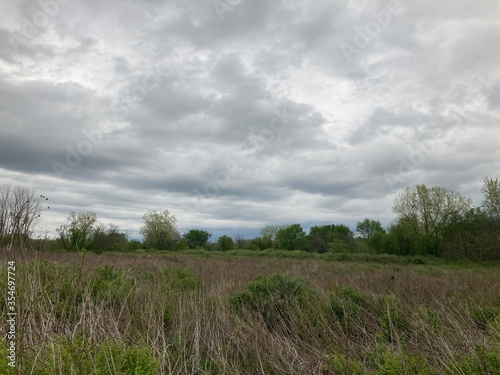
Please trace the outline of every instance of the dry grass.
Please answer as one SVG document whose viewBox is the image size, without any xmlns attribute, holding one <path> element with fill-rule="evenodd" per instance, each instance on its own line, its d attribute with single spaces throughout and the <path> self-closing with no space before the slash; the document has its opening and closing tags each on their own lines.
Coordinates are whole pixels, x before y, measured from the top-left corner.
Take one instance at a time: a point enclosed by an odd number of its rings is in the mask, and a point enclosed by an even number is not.
<svg viewBox="0 0 500 375">
<path fill-rule="evenodd" d="M 18 373 L 27 374 L 289 374 L 340 374 L 495 373 L 500 370 L 500 292 L 500 267 L 392 264 L 256 257 L 210 256 L 176 253 L 156 255 L 147 254 L 95 254 L 3 253 L 2 285 L 5 285 L 7 261 L 15 260 L 17 264 L 18 322 Z M 272 275 L 281 271 L 285 280 L 301 279 L 305 292 L 280 301 L 281 313 L 261 311 L 249 305 L 238 311 L 230 303 L 255 277 Z M 6 328 L 5 301 L 1 301 L 1 325 Z M 269 325 L 270 314 L 276 314 L 280 320 Z M 272 304 L 279 297 L 265 296 Z"/>
</svg>

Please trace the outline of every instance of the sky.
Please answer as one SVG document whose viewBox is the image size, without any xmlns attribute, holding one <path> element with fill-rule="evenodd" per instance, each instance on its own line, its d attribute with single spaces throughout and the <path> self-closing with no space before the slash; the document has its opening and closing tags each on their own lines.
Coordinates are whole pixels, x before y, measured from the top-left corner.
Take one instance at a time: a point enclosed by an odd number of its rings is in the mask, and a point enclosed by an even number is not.
<svg viewBox="0 0 500 375">
<path fill-rule="evenodd" d="M 354 228 L 356 222 L 368 217 L 389 225 L 395 218 L 391 207 L 399 190 L 419 184 L 447 187 L 471 198 L 479 206 L 484 177 L 500 177 L 500 3 L 496 0 L 418 1 L 306 0 L 85 0 L 3 1 L 0 23 L 0 185 L 28 186 L 49 197 L 50 209 L 43 212 L 40 230 L 52 235 L 71 212 L 94 211 L 101 223 L 113 223 L 136 238 L 147 210 L 168 210 L 175 216 L 181 233 L 193 228 L 209 229 L 214 239 L 223 234 L 254 237 L 262 226 L 301 223 L 305 230 L 312 225 L 344 223 Z"/>
</svg>

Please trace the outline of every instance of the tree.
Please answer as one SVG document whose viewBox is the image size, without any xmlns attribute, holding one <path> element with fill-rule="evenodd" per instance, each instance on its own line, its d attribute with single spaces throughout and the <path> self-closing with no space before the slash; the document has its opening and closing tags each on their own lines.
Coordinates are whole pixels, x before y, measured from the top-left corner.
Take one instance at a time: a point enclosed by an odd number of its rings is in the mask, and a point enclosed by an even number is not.
<svg viewBox="0 0 500 375">
<path fill-rule="evenodd" d="M 500 221 L 500 183 L 498 179 L 491 179 L 485 178 L 483 188 L 482 186 L 481 192 L 483 193 L 484 199 L 482 205 L 483 209 L 488 216 L 493 220 Z"/>
<path fill-rule="evenodd" d="M 261 240 L 262 242 L 267 244 L 271 243 L 271 246 L 267 246 L 267 248 L 273 247 L 274 249 L 276 246 L 276 237 L 280 229 L 281 229 L 285 226 L 275 226 L 269 225 L 260 229 Z"/>
<path fill-rule="evenodd" d="M 89 211 L 80 213 L 71 212 L 67 223 L 56 229 L 60 237 L 61 243 L 64 249 L 78 251 L 84 249 L 88 249 L 92 246 L 92 241 L 95 229 L 96 215 L 94 212 Z"/>
<path fill-rule="evenodd" d="M 212 234 L 204 230 L 192 229 L 183 235 L 183 237 L 190 249 L 192 249 L 198 247 L 204 247 L 208 241 Z"/>
<path fill-rule="evenodd" d="M 9 185 L 0 185 L 0 246 L 7 246 L 9 250 L 16 246 L 25 247 L 28 239 L 32 236 L 42 211 L 51 207 L 46 206 L 48 198 L 43 195 L 36 195 L 34 189 L 23 187 L 12 187 Z"/>
<path fill-rule="evenodd" d="M 224 236 L 219 237 L 218 242 L 219 249 L 222 251 L 226 251 L 230 250 L 234 248 L 234 242 L 232 238 L 226 235 L 222 235 Z"/>
<path fill-rule="evenodd" d="M 441 187 L 433 187 L 429 188 L 424 185 L 418 185 L 416 186 L 407 188 L 397 196 L 393 206 L 393 210 L 398 216 L 399 223 L 407 226 L 417 235 L 429 235 L 437 237 L 441 235 L 443 230 L 451 218 L 458 216 L 462 216 L 472 208 L 472 203 L 470 199 L 463 197 L 457 192 Z"/>
<path fill-rule="evenodd" d="M 95 228 L 94 233 L 92 237 L 92 241 L 91 248 L 95 253 L 101 253 L 107 251 L 122 251 L 127 248 L 127 234 L 120 232 L 119 228 L 115 224 L 110 224 L 107 226 L 100 224 Z"/>
<path fill-rule="evenodd" d="M 177 229 L 175 216 L 171 214 L 167 209 L 162 212 L 153 211 L 149 210 L 143 217 L 144 225 L 141 227 L 140 232 L 144 238 L 144 243 L 150 248 L 161 250 L 173 249 L 176 243 L 179 239 L 180 235 Z"/>
<path fill-rule="evenodd" d="M 278 247 L 283 249 L 290 250 L 298 249 L 300 244 L 305 240 L 306 235 L 302 228 L 300 224 L 295 224 L 283 227 L 278 231 L 276 236 L 276 240 Z"/>
<path fill-rule="evenodd" d="M 350 229 L 350 228 L 342 224 L 337 225 L 333 224 L 329 224 L 331 225 L 315 226 L 311 227 L 309 233 L 310 240 L 313 250 L 322 253 L 332 250 L 341 251 L 345 251 L 352 247 L 353 243 L 354 235 Z"/>
<path fill-rule="evenodd" d="M 381 221 L 374 220 L 367 218 L 361 222 L 357 222 L 356 227 L 356 231 L 360 234 L 362 238 L 369 239 L 373 234 L 377 232 L 381 232 L 384 233 L 385 231 L 380 222 Z"/>
</svg>

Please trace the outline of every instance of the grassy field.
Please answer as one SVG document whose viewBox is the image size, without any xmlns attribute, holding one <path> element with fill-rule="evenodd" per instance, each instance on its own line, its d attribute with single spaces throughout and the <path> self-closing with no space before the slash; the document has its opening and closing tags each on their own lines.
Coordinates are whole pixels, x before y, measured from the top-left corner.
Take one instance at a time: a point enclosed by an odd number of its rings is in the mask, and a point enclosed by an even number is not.
<svg viewBox="0 0 500 375">
<path fill-rule="evenodd" d="M 17 355 L 16 371 L 21 374 L 394 374 L 500 374 L 500 265 L 445 264 L 433 259 L 408 259 L 389 256 L 345 255 L 340 254 L 316 255 L 298 252 L 235 252 L 223 253 L 202 251 L 181 253 L 95 254 L 57 253 L 2 253 L 3 265 L 0 272 L 3 294 L 0 304 L 3 337 L 0 374 L 17 373 L 7 367 L 7 261 L 16 261 Z"/>
</svg>

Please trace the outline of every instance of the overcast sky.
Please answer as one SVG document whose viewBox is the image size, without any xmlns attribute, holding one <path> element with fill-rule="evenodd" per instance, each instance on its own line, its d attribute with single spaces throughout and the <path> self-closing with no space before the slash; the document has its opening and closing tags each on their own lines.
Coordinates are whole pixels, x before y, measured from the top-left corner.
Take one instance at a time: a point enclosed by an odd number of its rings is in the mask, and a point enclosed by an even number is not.
<svg viewBox="0 0 500 375">
<path fill-rule="evenodd" d="M 3 0 L 0 23 L 0 184 L 30 186 L 49 197 L 51 210 L 44 213 L 44 227 L 50 232 L 65 222 L 69 212 L 94 211 L 101 222 L 114 223 L 136 236 L 145 211 L 169 209 L 177 218 L 181 232 L 193 228 L 208 228 L 216 238 L 221 234 L 254 236 L 263 225 L 301 223 L 305 228 L 318 223 L 344 223 L 351 226 L 368 216 L 388 225 L 394 218 L 391 207 L 397 191 L 407 186 L 422 184 L 452 188 L 480 203 L 483 178 L 500 176 L 500 4 L 497 0 L 413 1 L 315 0 L 168 0 L 47 0 L 35 1 Z"/>
</svg>

